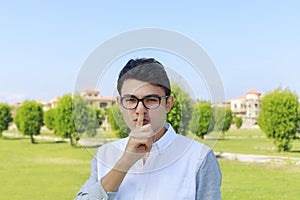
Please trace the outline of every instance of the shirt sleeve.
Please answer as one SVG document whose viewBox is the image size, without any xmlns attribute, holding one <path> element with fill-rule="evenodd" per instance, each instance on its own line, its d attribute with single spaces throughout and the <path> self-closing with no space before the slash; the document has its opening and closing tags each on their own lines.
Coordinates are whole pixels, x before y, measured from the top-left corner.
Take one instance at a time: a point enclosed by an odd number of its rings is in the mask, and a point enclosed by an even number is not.
<svg viewBox="0 0 300 200">
<path fill-rule="evenodd" d="M 98 174 L 97 161 L 96 157 L 94 157 L 92 161 L 91 168 L 91 173 L 89 178 L 82 187 L 78 193 L 75 198 L 75 200 L 111 200 L 115 199 L 116 193 L 117 192 L 106 192 L 103 187 L 100 181 L 98 180 L 97 175 Z"/>
<path fill-rule="evenodd" d="M 196 199 L 199 200 L 221 200 L 221 194 L 220 187 L 221 189 L 222 176 L 218 161 L 212 150 L 210 150 L 206 156 L 201 164 L 197 173 L 196 186 Z"/>
</svg>

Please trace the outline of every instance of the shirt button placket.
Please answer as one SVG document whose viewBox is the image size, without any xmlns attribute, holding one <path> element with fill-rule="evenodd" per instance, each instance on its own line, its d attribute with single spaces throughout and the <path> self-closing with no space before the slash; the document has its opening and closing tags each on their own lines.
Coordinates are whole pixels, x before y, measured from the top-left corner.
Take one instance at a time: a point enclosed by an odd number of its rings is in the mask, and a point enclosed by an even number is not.
<svg viewBox="0 0 300 200">
<path fill-rule="evenodd" d="M 138 180 L 140 180 L 136 188 L 136 200 L 141 200 L 146 198 L 144 196 L 145 192 L 146 186 L 149 174 L 146 174 L 144 173 L 140 175 L 140 179 Z"/>
</svg>

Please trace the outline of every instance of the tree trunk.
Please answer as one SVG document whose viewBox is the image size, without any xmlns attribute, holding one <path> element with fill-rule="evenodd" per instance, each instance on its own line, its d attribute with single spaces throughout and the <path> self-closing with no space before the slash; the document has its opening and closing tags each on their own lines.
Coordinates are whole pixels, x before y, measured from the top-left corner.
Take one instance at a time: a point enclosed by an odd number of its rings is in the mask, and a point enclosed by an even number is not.
<svg viewBox="0 0 300 200">
<path fill-rule="evenodd" d="M 73 148 L 75 144 L 74 145 L 74 141 L 71 134 L 69 140 L 70 138 L 70 144 Z"/>
<path fill-rule="evenodd" d="M 30 134 L 31 142 L 31 144 L 35 144 L 35 140 L 34 139 L 33 134 Z"/>
</svg>

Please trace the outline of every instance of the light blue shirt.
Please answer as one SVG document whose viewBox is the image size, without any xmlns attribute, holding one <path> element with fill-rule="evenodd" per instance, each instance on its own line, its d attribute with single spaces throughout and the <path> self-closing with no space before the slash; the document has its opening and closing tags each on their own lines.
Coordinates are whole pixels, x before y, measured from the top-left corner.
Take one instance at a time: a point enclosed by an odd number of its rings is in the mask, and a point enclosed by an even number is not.
<svg viewBox="0 0 300 200">
<path fill-rule="evenodd" d="M 77 200 L 91 199 L 95 200 L 106 199 L 150 200 L 155 199 L 171 200 L 176 199 L 219 200 L 221 197 L 220 189 L 222 177 L 218 162 L 212 150 L 208 147 L 196 141 L 180 135 L 176 134 L 170 124 L 166 123 L 167 131 L 162 138 L 153 144 L 150 154 L 145 164 L 141 160 L 134 164 L 125 177 L 117 192 L 113 193 L 109 193 L 105 192 L 100 182 L 101 178 L 106 175 L 120 157 L 125 149 L 128 139 L 123 139 L 104 145 L 100 147 L 97 154 L 92 161 L 91 175 L 75 198 Z"/>
</svg>

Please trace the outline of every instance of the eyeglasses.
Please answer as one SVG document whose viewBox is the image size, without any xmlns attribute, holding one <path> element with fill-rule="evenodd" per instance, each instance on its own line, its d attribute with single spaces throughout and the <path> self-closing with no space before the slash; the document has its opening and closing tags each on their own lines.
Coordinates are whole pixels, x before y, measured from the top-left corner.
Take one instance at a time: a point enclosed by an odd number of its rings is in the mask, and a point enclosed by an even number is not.
<svg viewBox="0 0 300 200">
<path fill-rule="evenodd" d="M 121 103 L 124 108 L 128 110 L 131 110 L 136 109 L 140 101 L 141 102 L 142 102 L 144 107 L 151 110 L 155 109 L 159 107 L 161 102 L 161 99 L 166 98 L 170 97 L 169 96 L 165 96 L 151 95 L 145 96 L 144 98 L 140 99 L 132 95 L 127 95 L 129 96 L 125 96 L 121 97 Z"/>
</svg>

